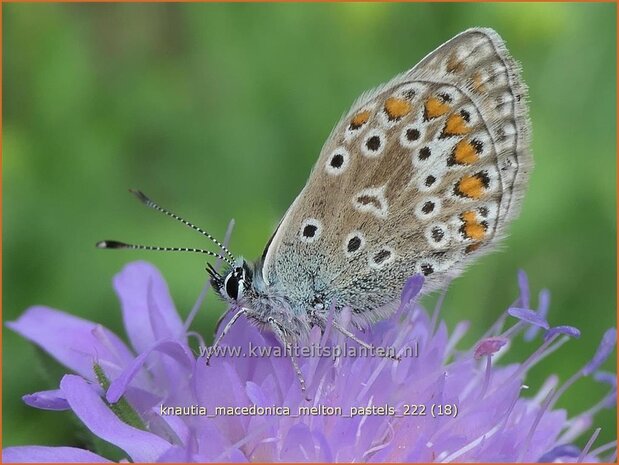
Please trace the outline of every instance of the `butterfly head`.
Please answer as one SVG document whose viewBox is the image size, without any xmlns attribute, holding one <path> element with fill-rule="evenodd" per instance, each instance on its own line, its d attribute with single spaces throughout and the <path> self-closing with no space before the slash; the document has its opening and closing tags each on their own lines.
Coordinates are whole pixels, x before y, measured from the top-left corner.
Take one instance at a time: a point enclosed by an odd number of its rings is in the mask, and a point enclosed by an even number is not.
<svg viewBox="0 0 619 465">
<path fill-rule="evenodd" d="M 211 277 L 210 282 L 217 293 L 225 300 L 236 303 L 243 299 L 246 290 L 250 288 L 252 280 L 252 272 L 248 263 L 240 256 L 229 269 L 220 275 L 209 263 L 207 270 Z"/>
</svg>

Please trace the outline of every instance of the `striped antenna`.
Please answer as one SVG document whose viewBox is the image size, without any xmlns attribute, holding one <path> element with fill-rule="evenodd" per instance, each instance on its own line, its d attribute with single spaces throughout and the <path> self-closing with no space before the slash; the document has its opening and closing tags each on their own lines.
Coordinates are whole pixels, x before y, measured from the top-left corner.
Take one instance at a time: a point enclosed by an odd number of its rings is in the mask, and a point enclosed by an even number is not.
<svg viewBox="0 0 619 465">
<path fill-rule="evenodd" d="M 199 227 L 194 225 L 170 211 L 160 206 L 149 198 L 141 191 L 133 189 L 128 190 L 137 197 L 142 203 L 148 207 L 156 210 L 176 220 L 193 229 L 209 239 L 214 243 L 234 262 L 235 258 L 225 246 L 206 231 Z M 227 259 L 226 262 L 230 263 Z"/>
<path fill-rule="evenodd" d="M 161 251 L 182 252 L 203 253 L 220 259 L 226 262 L 232 267 L 234 266 L 230 260 L 219 254 L 207 250 L 195 248 L 175 247 L 167 247 L 153 246 L 130 244 L 125 243 L 113 240 L 105 240 L 97 243 L 95 247 L 102 249 L 131 249 L 140 250 Z"/>
</svg>

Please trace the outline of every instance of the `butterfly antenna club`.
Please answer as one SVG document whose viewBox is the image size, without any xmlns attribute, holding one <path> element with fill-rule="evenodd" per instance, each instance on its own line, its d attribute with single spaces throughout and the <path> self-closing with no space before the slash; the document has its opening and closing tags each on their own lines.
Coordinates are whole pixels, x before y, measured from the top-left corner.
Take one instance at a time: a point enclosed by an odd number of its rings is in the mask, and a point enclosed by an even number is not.
<svg viewBox="0 0 619 465">
<path fill-rule="evenodd" d="M 202 253 L 223 260 L 231 266 L 234 264 L 227 258 L 219 254 L 206 250 L 197 248 L 175 247 L 168 247 L 154 246 L 134 244 L 130 244 L 114 240 L 105 240 L 97 243 L 95 247 L 102 249 L 128 249 L 141 250 L 160 251 L 181 252 Z"/>
</svg>

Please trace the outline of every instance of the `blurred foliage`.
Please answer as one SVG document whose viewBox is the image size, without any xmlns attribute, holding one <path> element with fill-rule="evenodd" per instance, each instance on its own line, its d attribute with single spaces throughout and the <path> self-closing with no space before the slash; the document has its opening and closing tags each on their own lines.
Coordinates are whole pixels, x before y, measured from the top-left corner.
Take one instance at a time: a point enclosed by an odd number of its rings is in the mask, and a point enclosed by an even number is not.
<svg viewBox="0 0 619 465">
<path fill-rule="evenodd" d="M 111 277 L 128 261 L 147 258 L 163 271 L 181 315 L 187 315 L 206 279 L 203 256 L 95 250 L 94 242 L 107 238 L 166 245 L 205 245 L 203 238 L 137 203 L 127 192 L 128 187 L 140 188 L 164 205 L 222 237 L 231 216 L 237 223 L 230 247 L 250 258 L 259 256 L 275 225 L 303 185 L 331 127 L 359 94 L 410 67 L 433 48 L 469 26 L 490 26 L 505 38 L 513 55 L 522 63 L 530 94 L 535 166 L 521 217 L 515 222 L 501 252 L 483 258 L 451 286 L 442 312 L 451 329 L 459 319 L 473 321 L 466 344 L 480 336 L 517 295 L 516 272 L 520 267 L 528 272 L 534 295 L 544 286 L 552 291 L 551 324 L 571 324 L 583 330 L 581 339 L 569 343 L 534 370 L 527 383 L 534 393 L 548 373 L 557 373 L 563 381 L 591 357 L 605 328 L 616 324 L 616 211 L 615 198 L 616 6 L 612 4 L 525 3 L 521 4 L 8 4 L 4 4 L 3 149 L 4 320 L 14 319 L 30 305 L 45 304 L 96 321 L 123 335 L 118 303 L 111 288 Z M 9 331 L 3 331 L 4 444 L 82 444 L 84 440 L 67 413 L 44 412 L 23 406 L 20 395 L 57 386 L 58 378 L 46 384 L 33 346 Z M 574 415 L 592 405 L 605 389 L 586 379 L 569 390 L 558 404 Z M 224 306 L 210 295 L 193 327 L 208 336 Z M 616 436 L 614 411 L 595 418 L 603 430 L 597 445 Z M 535 346 L 516 343 L 514 359 L 524 359 Z"/>
</svg>

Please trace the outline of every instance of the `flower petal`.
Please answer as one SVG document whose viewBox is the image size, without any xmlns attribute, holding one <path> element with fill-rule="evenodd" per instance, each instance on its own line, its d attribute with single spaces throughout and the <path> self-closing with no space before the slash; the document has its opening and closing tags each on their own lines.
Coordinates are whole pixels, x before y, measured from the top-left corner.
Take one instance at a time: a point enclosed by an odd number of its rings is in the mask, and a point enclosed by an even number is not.
<svg viewBox="0 0 619 465">
<path fill-rule="evenodd" d="M 561 458 L 570 457 L 578 457 L 580 454 L 580 449 L 574 445 L 570 444 L 563 444 L 555 447 L 551 450 L 538 459 L 538 463 L 545 463 L 554 462 Z"/>
<path fill-rule="evenodd" d="M 408 280 L 399 311 L 363 333 L 363 340 L 376 347 L 402 347 L 420 344 L 422 350 L 397 362 L 347 353 L 335 361 L 322 357 L 298 357 L 298 363 L 308 382 L 311 401 L 304 400 L 288 356 L 284 353 L 263 357 L 251 354 L 250 345 L 282 348 L 273 333 L 262 333 L 244 317 L 232 327 L 222 345 L 241 348 L 243 356 L 223 355 L 211 359 L 211 367 L 197 361 L 184 340 L 171 334 L 163 315 L 174 307 L 160 298 L 149 265 L 140 265 L 149 269 L 150 276 L 138 283 L 142 298 L 142 322 L 146 330 L 140 355 L 124 365 L 106 394 L 113 400 L 123 397 L 142 421 L 123 422 L 123 410 L 104 401 L 103 388 L 71 374 L 63 378 L 60 393 L 52 391 L 32 394 L 32 402 L 45 406 L 47 402 L 65 402 L 96 435 L 124 449 L 131 461 L 256 461 L 260 462 L 303 461 L 361 461 L 382 462 L 423 461 L 502 462 L 570 458 L 572 451 L 559 445 L 573 442 L 592 421 L 594 412 L 615 406 L 616 382 L 610 374 L 596 370 L 614 347 L 615 332 L 608 332 L 592 361 L 581 370 L 590 370 L 597 380 L 608 384 L 607 395 L 586 412 L 568 421 L 566 412 L 549 406 L 558 385 L 553 376 L 532 397 L 522 396 L 526 374 L 544 351 L 535 351 L 531 361 L 501 366 L 497 357 L 488 358 L 509 340 L 505 337 L 484 337 L 472 350 L 454 351 L 461 329 L 450 337 L 445 323 L 415 303 L 415 280 Z M 520 300 L 510 312 L 528 324 L 518 323 L 516 329 L 548 327 L 542 301 L 536 313 Z M 219 407 L 260 407 L 287 406 L 291 414 L 233 415 L 215 410 Z M 303 345 L 329 347 L 335 342 L 350 343 L 341 335 L 322 332 L 317 326 Z M 403 413 L 403 407 L 412 401 L 420 405 L 442 405 L 443 418 Z M 162 406 L 188 406 L 196 403 L 208 409 L 209 415 L 173 415 L 160 410 Z M 341 414 L 307 414 L 301 407 L 341 407 Z M 599 458 L 609 450 L 604 445 L 589 453 L 590 443 L 582 454 L 585 459 Z M 572 327 L 557 327 L 548 332 L 575 334 Z M 107 339 L 99 326 L 91 331 L 99 342 Z M 487 356 L 486 368 L 473 360 L 472 355 Z M 350 322 L 350 309 L 337 314 Z M 402 414 L 395 422 L 389 406 Z M 495 335 L 501 326 L 495 325 L 486 335 Z M 140 378 L 148 388 L 138 386 Z"/>
<path fill-rule="evenodd" d="M 24 395 L 22 399 L 24 403 L 32 407 L 47 410 L 68 410 L 70 407 L 66 399 L 60 390 L 49 390 L 47 391 L 42 391 Z"/>
<path fill-rule="evenodd" d="M 549 324 L 542 316 L 538 315 L 535 311 L 524 308 L 512 307 L 508 309 L 508 314 L 523 321 L 533 325 L 541 327 L 545 329 L 549 329 Z"/>
<path fill-rule="evenodd" d="M 114 287 L 121 303 L 124 323 L 129 339 L 137 352 L 142 352 L 146 350 L 156 341 L 165 338 L 170 338 L 184 341 L 185 338 L 183 324 L 176 310 L 169 293 L 167 285 L 160 273 L 152 264 L 141 261 L 128 264 L 114 278 Z"/>
<path fill-rule="evenodd" d="M 179 446 L 174 446 L 160 456 L 157 461 L 164 463 L 183 463 L 194 462 L 193 458 L 190 453 L 188 448 L 184 448 Z"/>
<path fill-rule="evenodd" d="M 187 368 L 191 368 L 195 361 L 192 354 L 187 347 L 176 341 L 170 340 L 166 340 L 158 342 L 135 358 L 129 366 L 125 369 L 121 375 L 112 382 L 107 392 L 106 397 L 109 402 L 114 403 L 118 401 L 125 391 L 127 387 L 132 380 L 138 373 L 146 359 L 154 350 L 170 356 L 177 362 L 183 365 Z"/>
<path fill-rule="evenodd" d="M 537 313 L 541 318 L 546 319 L 550 303 L 550 293 L 547 289 L 543 289 L 539 294 L 538 301 L 538 308 Z M 540 328 L 539 326 L 533 325 L 526 330 L 524 337 L 525 341 L 530 341 L 534 339 L 538 332 Z"/>
<path fill-rule="evenodd" d="M 7 447 L 2 451 L 2 462 L 7 463 L 84 463 L 110 463 L 112 462 L 92 452 L 82 449 L 70 447 L 23 446 Z"/>
<path fill-rule="evenodd" d="M 403 305 L 408 304 L 419 294 L 423 285 L 424 281 L 424 276 L 420 274 L 411 276 L 407 279 L 402 291 L 401 298 L 401 302 Z"/>
<path fill-rule="evenodd" d="M 528 279 L 526 272 L 521 269 L 518 272 L 518 283 L 520 292 L 519 301 L 520 305 L 524 308 L 530 309 L 530 295 Z"/>
<path fill-rule="evenodd" d="M 617 375 L 613 373 L 609 372 L 601 371 L 597 371 L 594 375 L 594 379 L 599 382 L 605 383 L 610 385 L 611 387 L 616 388 L 617 386 Z"/>
<path fill-rule="evenodd" d="M 509 340 L 503 337 L 489 337 L 478 342 L 475 348 L 474 354 L 474 358 L 478 359 L 486 355 L 491 355 L 499 351 L 502 347 L 506 345 Z"/>
<path fill-rule="evenodd" d="M 557 334 L 561 334 L 569 336 L 569 337 L 578 338 L 580 337 L 580 330 L 572 326 L 564 325 L 561 325 L 551 328 L 546 332 L 544 336 L 544 340 L 547 340 L 553 337 Z"/>
<path fill-rule="evenodd" d="M 287 434 L 284 439 L 280 457 L 283 462 L 297 462 L 314 461 L 316 458 L 315 445 L 313 441 L 313 436 L 307 425 L 302 423 L 297 423 L 289 429 Z"/>
<path fill-rule="evenodd" d="M 608 357 L 615 347 L 617 336 L 615 328 L 610 328 L 605 333 L 592 360 L 582 369 L 583 375 L 587 376 L 598 369 Z"/>
<path fill-rule="evenodd" d="M 117 375 L 133 359 L 133 355 L 122 341 L 113 333 L 100 325 L 65 313 L 48 307 L 40 306 L 35 306 L 28 309 L 15 321 L 6 323 L 8 327 L 22 336 L 38 345 L 71 370 L 90 380 L 94 380 L 93 364 L 95 360 L 106 369 L 106 373 L 110 376 Z"/>
<path fill-rule="evenodd" d="M 79 418 L 94 434 L 124 450 L 134 462 L 153 462 L 173 445 L 160 437 L 148 432 L 130 426 L 119 419 L 98 395 L 87 381 L 77 375 L 65 375 L 61 381 L 60 387 L 73 411 Z"/>
</svg>

